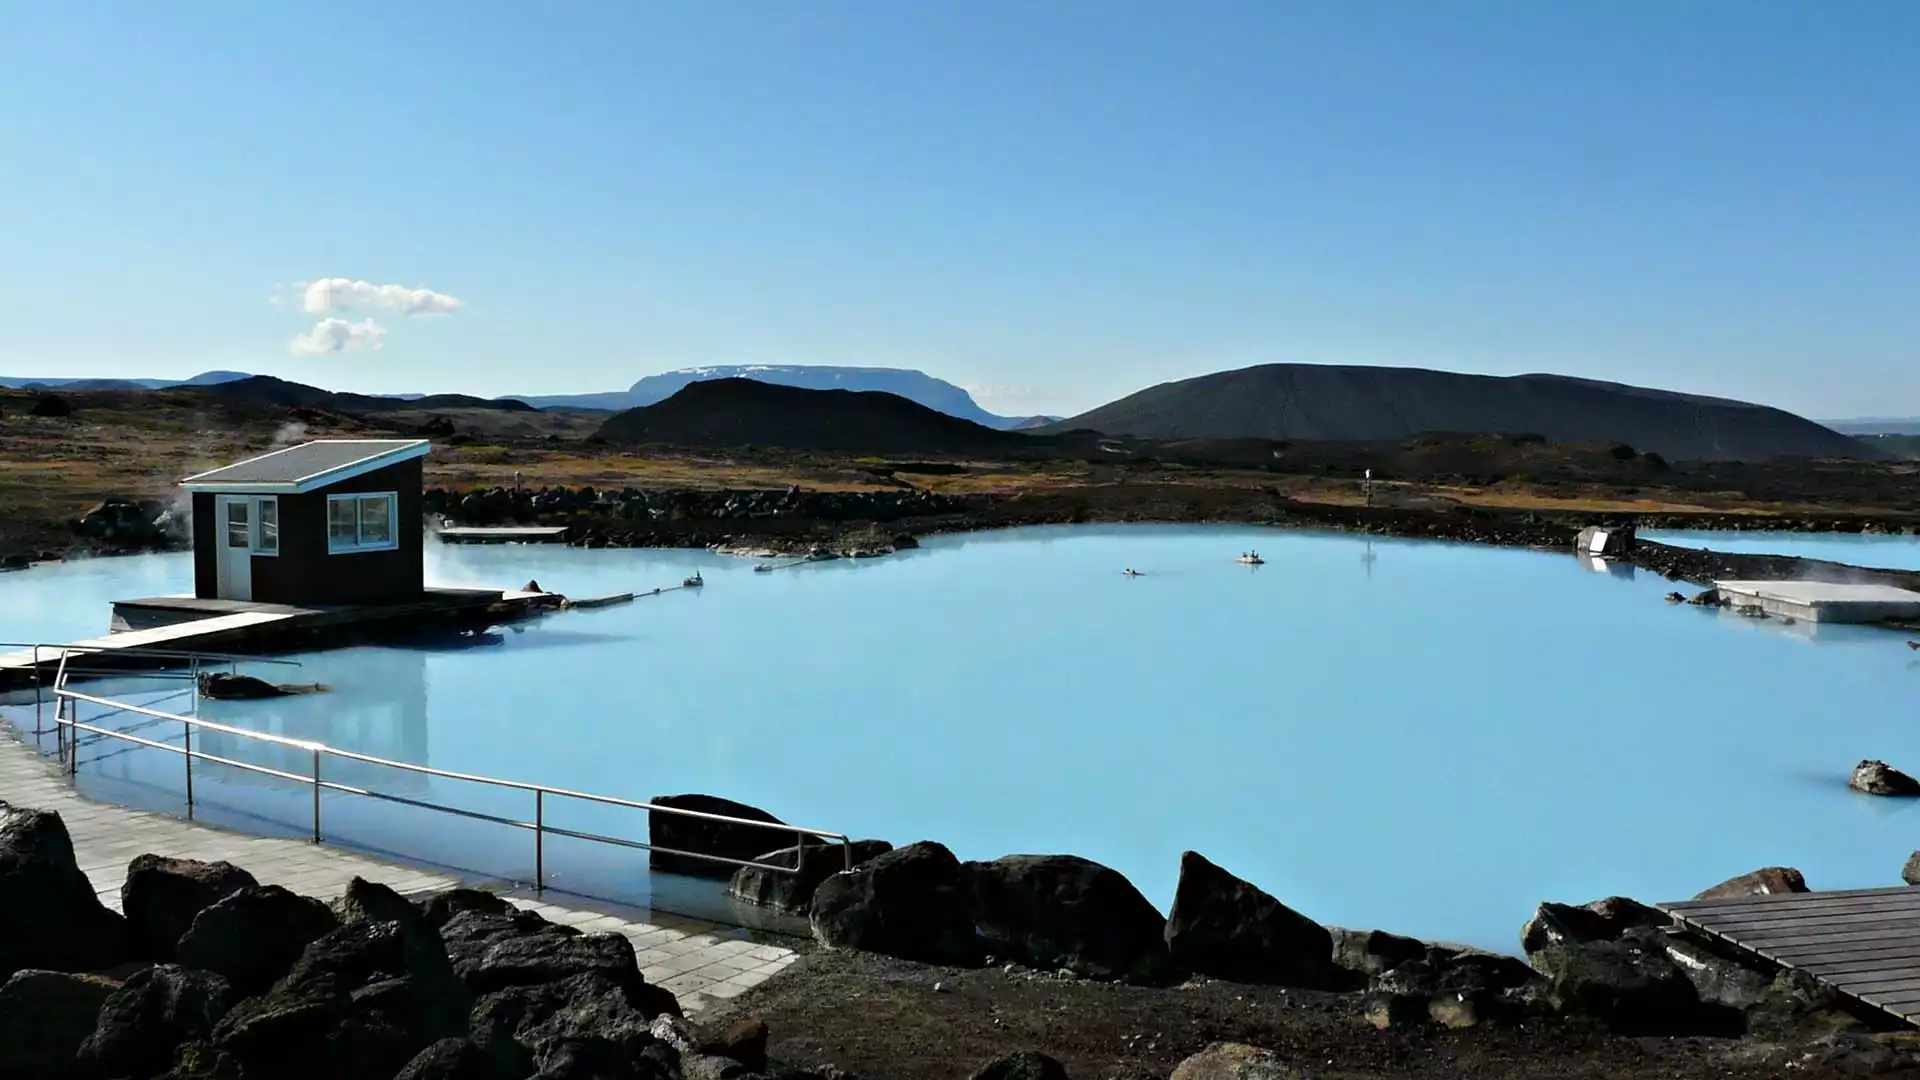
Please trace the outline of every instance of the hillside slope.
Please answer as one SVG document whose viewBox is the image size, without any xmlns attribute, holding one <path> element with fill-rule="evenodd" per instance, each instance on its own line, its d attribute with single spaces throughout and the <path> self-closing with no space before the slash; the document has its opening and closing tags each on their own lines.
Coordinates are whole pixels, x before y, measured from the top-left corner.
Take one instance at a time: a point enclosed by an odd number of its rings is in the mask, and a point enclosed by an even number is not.
<svg viewBox="0 0 1920 1080">
<path fill-rule="evenodd" d="M 520 398 L 536 407 L 623 410 L 662 402 L 692 383 L 725 379 L 751 379 L 766 383 L 817 390 L 875 391 L 891 393 L 934 410 L 992 428 L 1011 429 L 1038 419 L 1030 417 L 1002 417 L 982 409 L 964 388 L 915 370 L 877 367 L 849 367 L 790 365 L 733 365 L 695 367 L 644 377 L 623 392 L 565 395 L 534 395 Z"/>
<path fill-rule="evenodd" d="M 1400 439 L 1427 432 L 1538 434 L 1555 443 L 1620 442 L 1676 460 L 1720 460 L 1793 456 L 1874 457 L 1873 449 L 1805 419 L 1777 409 L 1740 402 L 1554 375 L 1482 376 L 1403 368 L 1275 363 L 1157 385 L 1041 430 L 1045 432 L 1089 428 L 1109 434 L 1161 439 L 1242 438 L 1375 441 Z"/>
<path fill-rule="evenodd" d="M 800 450 L 831 450 L 873 453 L 963 453 L 1044 445 L 1046 441 L 995 429 L 941 412 L 900 396 L 886 392 L 806 389 L 742 378 L 692 381 L 663 402 L 628 410 L 606 420 L 597 433 L 608 442 L 627 445 L 647 443 L 686 446 L 738 447 L 751 445 Z"/>
</svg>

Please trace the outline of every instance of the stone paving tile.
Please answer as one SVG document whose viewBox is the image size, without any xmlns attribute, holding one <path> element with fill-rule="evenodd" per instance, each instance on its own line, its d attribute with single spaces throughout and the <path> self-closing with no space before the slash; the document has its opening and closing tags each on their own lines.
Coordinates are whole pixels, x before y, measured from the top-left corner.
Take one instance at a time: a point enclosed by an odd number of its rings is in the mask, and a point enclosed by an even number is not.
<svg viewBox="0 0 1920 1080">
<path fill-rule="evenodd" d="M 164 815 L 93 802 L 78 796 L 59 769 L 0 722 L 0 799 L 21 806 L 59 811 L 72 838 L 77 859 L 104 904 L 117 910 L 127 864 L 138 854 L 150 853 L 209 861 L 228 861 L 247 870 L 261 881 L 322 899 L 338 898 L 355 875 L 383 883 L 408 896 L 460 885 L 496 885 L 501 896 L 544 917 L 589 932 L 618 932 L 632 940 L 644 977 L 675 992 L 687 1012 L 696 1013 L 763 981 L 798 958 L 792 950 L 755 939 L 747 929 L 618 905 L 556 904 L 523 886 L 477 881 L 450 873 L 428 871 L 298 839 L 239 834 Z"/>
</svg>

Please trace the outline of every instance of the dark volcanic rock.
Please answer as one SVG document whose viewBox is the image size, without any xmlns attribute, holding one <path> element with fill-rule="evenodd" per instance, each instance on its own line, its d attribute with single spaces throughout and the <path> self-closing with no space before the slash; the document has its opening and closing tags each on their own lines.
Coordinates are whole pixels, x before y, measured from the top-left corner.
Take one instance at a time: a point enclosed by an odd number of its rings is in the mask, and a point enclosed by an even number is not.
<svg viewBox="0 0 1920 1080">
<path fill-rule="evenodd" d="M 650 1019 L 663 1013 L 679 1014 L 678 1002 L 668 990 L 648 984 L 639 970 L 631 942 L 618 934 L 582 934 L 571 928 L 554 925 L 525 912 L 507 916 L 468 911 L 456 916 L 439 930 L 456 972 L 473 993 L 481 995 L 511 987 L 552 983 L 583 975 L 596 975 L 621 989 L 630 1005 Z"/>
<path fill-rule="evenodd" d="M 1327 927 L 1332 945 L 1332 960 L 1335 966 L 1370 978 L 1407 962 L 1426 958 L 1431 946 L 1421 940 L 1376 930 L 1355 930 L 1338 927 Z"/>
<path fill-rule="evenodd" d="M 656 811 L 649 813 L 649 842 L 656 847 L 750 861 L 781 846 L 783 835 L 780 830 Z M 704 793 L 654 797 L 653 805 L 778 825 L 779 819 L 761 809 Z M 730 878 L 736 869 L 733 865 L 650 850 L 650 867 L 656 871 L 724 880 Z M 794 839 L 794 833 L 786 833 L 784 839 Z"/>
<path fill-rule="evenodd" d="M 1530 955 L 1554 944 L 1614 940 L 1631 929 L 1666 926 L 1671 918 L 1656 909 L 1625 897 L 1610 897 L 1579 906 L 1544 901 L 1522 929 L 1523 950 Z"/>
<path fill-rule="evenodd" d="M 1327 987 L 1332 981 L 1333 938 L 1324 927 L 1190 850 L 1182 855 L 1180 876 L 1170 916 L 1165 925 L 1165 939 L 1174 963 L 1187 970 L 1231 981 L 1314 988 Z"/>
<path fill-rule="evenodd" d="M 1084 977 L 1153 983 L 1167 980 L 1173 969 L 1165 941 L 1166 921 L 1125 877 L 1113 869 L 1080 857 L 1061 855 L 1013 855 L 989 862 L 967 864 L 974 891 L 976 924 L 989 952 L 1046 970 L 1066 969 Z M 1330 955 L 1330 943 L 1319 946 L 1323 960 Z"/>
<path fill-rule="evenodd" d="M 438 930 L 458 914 L 468 911 L 497 915 L 513 915 L 517 910 L 512 904 L 493 893 L 478 889 L 457 888 L 430 895 L 423 904 L 423 913 L 426 924 Z"/>
<path fill-rule="evenodd" d="M 259 886 L 253 875 L 227 862 L 205 862 L 143 854 L 131 861 L 121 892 L 122 906 L 137 954 L 153 961 L 172 960 L 177 942 L 189 930 L 195 917 L 204 909 L 242 889 Z"/>
<path fill-rule="evenodd" d="M 447 1038 L 436 1042 L 422 1051 L 395 1076 L 393 1080 L 509 1080 L 497 1071 L 495 1061 L 466 1038 Z"/>
<path fill-rule="evenodd" d="M 335 916 L 323 902 L 296 895 L 276 885 L 243 888 L 201 911 L 177 944 L 176 955 L 181 964 L 217 973 L 229 980 L 236 992 L 244 996 L 261 993 L 289 970 L 309 944 L 337 927 Z"/>
<path fill-rule="evenodd" d="M 1743 896 L 1794 893 L 1805 893 L 1809 890 L 1802 874 L 1796 869 L 1784 867 L 1766 867 L 1728 880 L 1699 893 L 1694 899 L 1703 900 L 1727 898 Z"/>
<path fill-rule="evenodd" d="M 1692 982 L 1665 950 L 1662 932 L 1655 930 L 1635 930 L 1616 940 L 1554 943 L 1534 955 L 1536 964 L 1549 979 L 1549 1001 L 1559 1012 L 1595 1018 L 1617 1032 L 1630 1035 L 1737 1034 L 1742 1025 L 1736 1015 L 1702 1004 Z"/>
<path fill-rule="evenodd" d="M 1045 1054 L 1030 1050 L 1017 1052 L 989 1063 L 973 1073 L 970 1080 L 1068 1080 L 1068 1073 L 1061 1063 Z"/>
<path fill-rule="evenodd" d="M 766 1071 L 769 1030 L 764 1020 L 749 1017 L 738 1020 L 700 1040 L 696 1048 L 699 1053 L 728 1058 L 740 1063 L 749 1071 L 758 1073 Z"/>
<path fill-rule="evenodd" d="M 599 974 L 582 974 L 557 982 L 513 986 L 485 995 L 475 1002 L 469 1018 L 469 1038 L 492 1059 L 503 1076 L 523 1077 L 568 1045 L 598 1047 L 608 1058 L 631 1061 L 662 1045 L 651 1031 L 650 1018 L 634 1006 L 624 988 Z"/>
<path fill-rule="evenodd" d="M 1920 851 L 1915 851 L 1908 859 L 1903 867 L 1901 876 L 1903 881 L 1909 885 L 1920 885 Z"/>
<path fill-rule="evenodd" d="M 945 846 L 925 840 L 879 856 L 855 870 L 835 874 L 822 883 L 814 895 L 810 920 L 815 938 L 829 947 L 859 949 L 928 963 L 974 965 L 983 957 L 982 945 L 976 933 L 972 893 L 966 870 Z"/>
<path fill-rule="evenodd" d="M 1272 1052 L 1249 1045 L 1237 1043 L 1216 1043 L 1178 1063 L 1169 1080 L 1311 1080 L 1310 1074 L 1286 1065 Z"/>
<path fill-rule="evenodd" d="M 88 878 L 77 866 L 68 832 L 58 814 L 0 804 L 0 913 L 0 980 L 22 969 L 81 971 L 107 969 L 133 958 L 125 920 L 100 903 Z"/>
<path fill-rule="evenodd" d="M 1920 795 L 1920 781 L 1878 760 L 1864 760 L 1857 765 L 1851 775 L 1848 786 L 1854 790 L 1871 795 L 1902 797 Z"/>
<path fill-rule="evenodd" d="M 217 700 L 254 700 L 288 696 L 294 692 L 253 676 L 229 673 L 207 673 L 199 676 L 198 685 L 199 692 L 202 696 Z"/>
<path fill-rule="evenodd" d="M 775 868 L 793 868 L 802 849 L 796 845 L 757 856 L 755 862 L 762 866 L 738 868 L 733 874 L 728 889 L 729 896 L 739 901 L 799 915 L 810 913 L 813 894 L 820 884 L 835 873 L 847 868 L 845 864 L 848 854 L 837 845 L 810 843 L 805 846 L 806 858 L 793 873 Z M 856 868 L 893 849 L 891 844 L 881 840 L 861 840 L 851 842 L 851 859 Z"/>
<path fill-rule="evenodd" d="M 470 1001 L 432 930 L 389 922 L 358 922 L 332 931 L 311 943 L 289 973 L 265 995 L 241 1001 L 217 1025 L 211 1042 L 251 1076 L 312 1078 L 392 1076 L 432 1043 L 464 1033 Z"/>
<path fill-rule="evenodd" d="M 345 893 L 334 905 L 333 909 L 342 925 L 357 922 L 397 922 L 410 926 L 425 920 L 421 910 L 390 887 L 355 876 L 351 880 Z"/>
<path fill-rule="evenodd" d="M 66 1080 L 73 1072 L 76 1052 L 93 1030 L 102 1006 L 118 985 L 100 976 L 69 974 L 29 969 L 14 973 L 0 989 L 0 1075 L 12 1080 Z"/>
<path fill-rule="evenodd" d="M 135 974 L 108 997 L 99 1012 L 97 1024 L 80 1049 L 79 1061 L 95 1074 L 113 1077 L 149 1077 L 168 1070 L 177 1045 L 206 1039 L 236 1000 L 229 984 L 217 974 L 161 964 Z"/>
</svg>

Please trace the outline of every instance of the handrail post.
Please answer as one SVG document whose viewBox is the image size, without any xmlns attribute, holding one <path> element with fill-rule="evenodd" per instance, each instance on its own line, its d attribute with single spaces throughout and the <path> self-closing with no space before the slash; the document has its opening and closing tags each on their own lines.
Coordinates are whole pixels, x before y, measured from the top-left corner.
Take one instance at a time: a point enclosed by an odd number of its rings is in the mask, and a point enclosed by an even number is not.
<svg viewBox="0 0 1920 1080">
<path fill-rule="evenodd" d="M 312 752 L 313 817 L 313 843 L 319 843 L 321 839 L 320 811 L 321 806 L 320 753 L 317 747 Z"/>
<path fill-rule="evenodd" d="M 194 802 L 194 794 L 192 768 L 193 752 L 191 736 L 192 726 L 190 722 L 183 721 L 183 740 L 185 767 L 185 788 L 187 815 L 189 821 L 193 820 Z"/>
<path fill-rule="evenodd" d="M 537 893 L 544 890 L 544 789 L 535 789 L 535 837 L 536 841 L 535 862 L 535 887 Z"/>
<path fill-rule="evenodd" d="M 796 832 L 796 855 L 794 868 L 796 876 L 804 872 L 808 840 L 808 836 L 803 832 Z"/>
<path fill-rule="evenodd" d="M 32 663 L 35 686 L 35 732 L 36 736 L 43 734 L 42 705 L 42 697 L 43 680 L 40 663 L 40 644 L 34 644 L 32 654 Z"/>
</svg>

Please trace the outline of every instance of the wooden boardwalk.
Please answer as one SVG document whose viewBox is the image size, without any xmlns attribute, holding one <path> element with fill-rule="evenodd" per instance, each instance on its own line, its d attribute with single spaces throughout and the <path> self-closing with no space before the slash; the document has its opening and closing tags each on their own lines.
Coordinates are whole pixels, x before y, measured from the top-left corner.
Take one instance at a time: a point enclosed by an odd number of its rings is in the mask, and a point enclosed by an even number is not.
<svg viewBox="0 0 1920 1080">
<path fill-rule="evenodd" d="M 1805 972 L 1830 987 L 1910 1023 L 1920 1023 L 1920 887 L 1900 887 L 1763 895 L 1664 904 L 1659 906 L 1687 927 L 1777 963 Z"/>
</svg>

